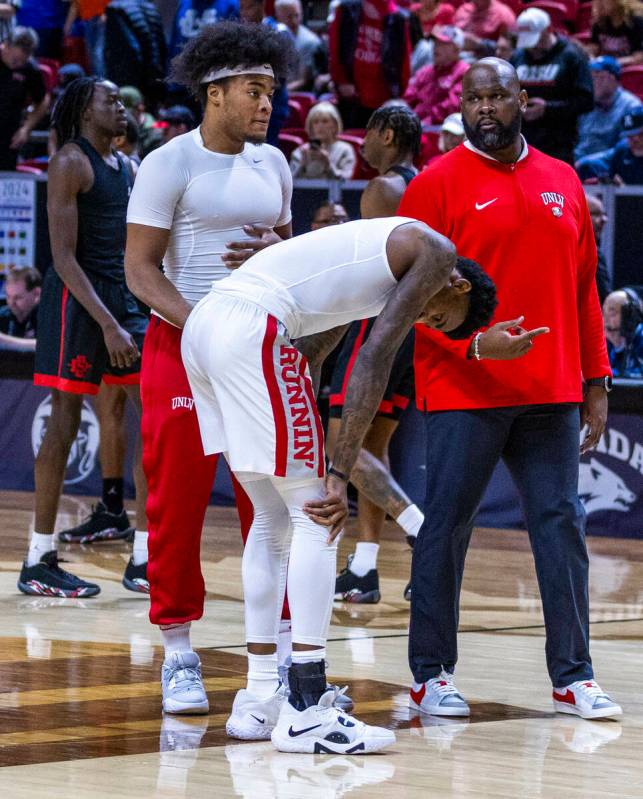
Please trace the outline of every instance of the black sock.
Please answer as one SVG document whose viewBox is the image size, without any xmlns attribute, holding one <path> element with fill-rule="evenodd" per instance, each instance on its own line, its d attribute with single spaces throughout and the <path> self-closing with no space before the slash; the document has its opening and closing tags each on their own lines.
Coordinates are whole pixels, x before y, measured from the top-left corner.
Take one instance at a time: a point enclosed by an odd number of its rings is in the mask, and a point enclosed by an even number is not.
<svg viewBox="0 0 643 799">
<path fill-rule="evenodd" d="M 107 478 L 102 480 L 102 502 L 106 507 L 108 512 L 115 514 L 120 514 L 123 510 L 123 478 Z"/>
<path fill-rule="evenodd" d="M 327 683 L 325 671 L 325 660 L 302 664 L 293 663 L 289 668 L 288 679 L 290 693 L 289 701 L 293 707 L 299 711 L 318 704 L 321 697 L 327 690 Z"/>
</svg>

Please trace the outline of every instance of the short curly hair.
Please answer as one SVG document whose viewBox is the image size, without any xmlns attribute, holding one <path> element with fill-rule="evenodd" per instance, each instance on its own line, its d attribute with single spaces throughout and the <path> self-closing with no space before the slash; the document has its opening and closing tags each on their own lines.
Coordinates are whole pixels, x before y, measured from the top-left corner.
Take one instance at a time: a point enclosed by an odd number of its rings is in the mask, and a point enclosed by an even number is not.
<svg viewBox="0 0 643 799">
<path fill-rule="evenodd" d="M 170 76 L 170 81 L 183 85 L 205 105 L 207 85 L 200 82 L 209 70 L 241 65 L 270 64 L 278 81 L 285 78 L 295 58 L 293 48 L 289 37 L 264 25 L 232 21 L 221 21 L 214 25 L 209 25 L 202 28 L 198 35 L 189 41 L 180 54 L 173 59 Z"/>
<path fill-rule="evenodd" d="M 462 276 L 470 282 L 472 287 L 469 295 L 470 301 L 466 319 L 455 329 L 445 333 L 448 338 L 456 340 L 469 338 L 478 330 L 488 324 L 491 320 L 498 303 L 495 284 L 478 263 L 472 260 L 458 256 L 455 266 Z"/>
</svg>

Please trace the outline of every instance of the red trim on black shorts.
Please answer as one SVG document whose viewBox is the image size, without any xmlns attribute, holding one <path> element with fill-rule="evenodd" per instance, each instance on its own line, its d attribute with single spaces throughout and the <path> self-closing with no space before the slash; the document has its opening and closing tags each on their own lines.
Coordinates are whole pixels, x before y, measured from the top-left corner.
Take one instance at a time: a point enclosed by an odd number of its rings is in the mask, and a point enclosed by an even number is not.
<svg viewBox="0 0 643 799">
<path fill-rule="evenodd" d="M 287 469 L 288 443 L 288 431 L 284 406 L 275 372 L 273 350 L 277 332 L 277 319 L 268 314 L 266 324 L 266 331 L 262 345 L 262 368 L 270 399 L 275 427 L 276 439 L 274 476 L 285 477 Z"/>
<path fill-rule="evenodd" d="M 63 288 L 61 306 L 61 328 L 59 344 L 59 352 L 58 377 L 59 379 L 62 373 L 65 337 L 65 317 L 66 305 L 68 297 L 68 288 L 64 284 Z"/>
<path fill-rule="evenodd" d="M 360 349 L 363 343 L 369 321 L 369 319 L 361 320 L 359 333 L 356 337 L 351 354 L 347 364 L 342 385 L 341 393 L 330 395 L 329 400 L 329 406 L 343 405 L 345 400 L 348 384 L 352 370 Z"/>
<path fill-rule="evenodd" d="M 94 395 L 98 393 L 100 386 L 89 382 L 72 380 L 57 376 L 41 374 L 34 374 L 33 381 L 35 385 L 55 389 L 69 393 L 78 394 L 89 394 Z"/>
</svg>

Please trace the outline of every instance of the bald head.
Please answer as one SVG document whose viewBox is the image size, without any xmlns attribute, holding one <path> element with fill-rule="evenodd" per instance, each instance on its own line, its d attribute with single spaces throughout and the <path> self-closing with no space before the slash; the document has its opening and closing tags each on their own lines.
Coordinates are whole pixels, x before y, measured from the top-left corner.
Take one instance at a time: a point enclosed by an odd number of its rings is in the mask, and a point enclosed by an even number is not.
<svg viewBox="0 0 643 799">
<path fill-rule="evenodd" d="M 500 83 L 508 89 L 517 93 L 521 91 L 520 82 L 516 70 L 508 61 L 495 57 L 488 57 L 475 62 L 465 74 L 463 81 L 463 87 L 469 82 L 475 82 L 480 79 L 483 80 L 491 80 Z"/>
<path fill-rule="evenodd" d="M 464 74 L 461 107 L 465 132 L 470 142 L 481 151 L 491 154 L 500 161 L 513 162 L 518 158 L 522 145 L 520 135 L 522 114 L 527 102 L 527 95 L 520 87 L 520 83 L 514 67 L 508 62 L 502 59 L 492 57 L 479 60 Z"/>
</svg>

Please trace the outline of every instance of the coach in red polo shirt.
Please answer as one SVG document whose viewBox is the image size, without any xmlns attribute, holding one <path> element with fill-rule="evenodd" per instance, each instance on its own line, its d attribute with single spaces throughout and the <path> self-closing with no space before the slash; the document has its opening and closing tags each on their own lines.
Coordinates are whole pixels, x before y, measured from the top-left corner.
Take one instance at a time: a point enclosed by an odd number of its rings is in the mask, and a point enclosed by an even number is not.
<svg viewBox="0 0 643 799">
<path fill-rule="evenodd" d="M 571 167 L 528 146 L 520 132 L 521 116 L 528 100 L 511 65 L 499 59 L 484 59 L 473 65 L 463 80 L 462 113 L 468 141 L 432 164 L 410 184 L 398 212 L 419 219 L 453 240 L 460 255 L 480 262 L 497 284 L 499 303 L 495 317 L 531 328 L 547 326 L 550 332 L 533 340 L 531 351 L 522 359 L 505 361 L 507 332 L 496 326 L 461 343 L 421 327 L 416 332 L 416 396 L 427 423 L 427 493 L 425 521 L 414 549 L 409 654 L 415 682 L 411 694 L 411 705 L 430 714 L 467 716 L 470 708 L 454 686 L 460 587 L 475 513 L 498 461 L 503 458 L 520 493 L 537 570 L 546 626 L 546 656 L 556 710 L 593 718 L 621 715 L 621 709 L 595 683 L 589 651 L 588 559 L 585 542 L 585 513 L 578 497 L 580 424 L 589 425 L 580 449 L 595 447 L 605 427 L 610 373 L 595 282 L 597 258 L 591 223 L 582 187 Z M 497 681 L 507 680 L 506 665 L 498 662 Z"/>
</svg>

